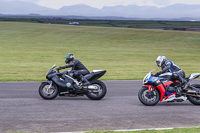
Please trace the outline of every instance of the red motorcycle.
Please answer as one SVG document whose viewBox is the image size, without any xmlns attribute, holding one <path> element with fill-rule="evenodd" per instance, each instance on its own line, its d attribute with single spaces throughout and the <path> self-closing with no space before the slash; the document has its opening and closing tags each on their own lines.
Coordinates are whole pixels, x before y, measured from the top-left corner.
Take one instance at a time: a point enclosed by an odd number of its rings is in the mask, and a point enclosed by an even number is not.
<svg viewBox="0 0 200 133">
<path fill-rule="evenodd" d="M 194 84 L 190 85 L 189 82 L 199 77 L 200 75 L 200 73 L 194 73 L 185 78 L 185 79 L 188 83 L 184 88 L 184 90 L 182 84 L 177 80 L 173 80 L 171 79 L 172 73 L 165 73 L 158 76 L 160 77 L 156 77 L 151 73 L 154 71 L 156 71 L 156 69 L 153 69 L 145 76 L 143 82 L 144 86 L 140 89 L 138 93 L 138 97 L 141 103 L 145 104 L 143 105 L 151 106 L 156 105 L 159 101 L 162 102 L 176 102 L 174 101 L 181 102 L 187 100 L 189 100 L 192 104 L 199 105 L 200 105 L 200 84 Z M 181 95 L 177 96 L 178 87 L 182 87 L 182 90 Z"/>
</svg>

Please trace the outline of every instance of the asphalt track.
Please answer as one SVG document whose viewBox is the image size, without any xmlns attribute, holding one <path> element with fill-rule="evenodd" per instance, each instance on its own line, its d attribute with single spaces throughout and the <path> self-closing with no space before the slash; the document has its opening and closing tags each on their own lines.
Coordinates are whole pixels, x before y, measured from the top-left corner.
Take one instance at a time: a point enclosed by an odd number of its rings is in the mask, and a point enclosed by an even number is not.
<svg viewBox="0 0 200 133">
<path fill-rule="evenodd" d="M 177 127 L 187 127 L 200 126 L 200 107 L 192 104 L 188 101 L 177 103 L 160 103 L 153 107 L 145 106 L 139 102 L 137 95 L 142 85 L 142 81 L 103 81 L 107 86 L 107 94 L 103 99 L 98 101 L 90 100 L 85 96 L 81 97 L 58 97 L 53 100 L 43 100 L 38 93 L 39 82 L 0 83 L 0 132 L 18 131 L 19 132 L 67 132 L 78 131 L 101 130 L 111 130 L 134 129 L 160 128 Z M 200 80 L 195 80 L 194 83 L 200 83 Z"/>
</svg>

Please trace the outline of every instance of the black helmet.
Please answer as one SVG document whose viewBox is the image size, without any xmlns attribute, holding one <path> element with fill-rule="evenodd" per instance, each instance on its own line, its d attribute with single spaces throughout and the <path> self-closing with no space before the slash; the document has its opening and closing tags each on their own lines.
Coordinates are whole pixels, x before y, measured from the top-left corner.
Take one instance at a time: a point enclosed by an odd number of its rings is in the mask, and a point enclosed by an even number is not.
<svg viewBox="0 0 200 133">
<path fill-rule="evenodd" d="M 167 58 L 163 55 L 161 55 L 157 57 L 156 62 L 157 66 L 159 67 L 163 66 L 163 65 L 167 60 Z"/>
<path fill-rule="evenodd" d="M 65 62 L 66 64 L 73 60 L 74 59 L 74 55 L 71 53 L 69 53 L 65 55 Z"/>
</svg>

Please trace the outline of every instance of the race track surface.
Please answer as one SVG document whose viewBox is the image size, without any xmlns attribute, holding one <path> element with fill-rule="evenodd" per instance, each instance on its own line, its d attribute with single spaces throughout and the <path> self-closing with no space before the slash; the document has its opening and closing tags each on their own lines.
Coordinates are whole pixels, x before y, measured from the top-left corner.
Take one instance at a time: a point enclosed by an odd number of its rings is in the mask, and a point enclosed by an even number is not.
<svg viewBox="0 0 200 133">
<path fill-rule="evenodd" d="M 27 82 L 15 83 L 0 83 L 0 132 L 16 131 L 27 132 L 63 132 L 78 131 L 101 130 L 109 130 L 132 129 L 162 128 L 175 127 L 183 127 L 200 126 L 200 107 L 192 104 L 188 101 L 177 103 L 159 103 L 158 105 L 151 107 L 141 104 L 137 96 L 138 92 L 142 85 L 142 81 L 103 81 L 107 86 L 107 94 L 103 99 L 98 101 L 90 100 L 85 96 L 81 97 L 58 97 L 53 100 L 43 100 L 38 93 L 38 88 L 41 82 L 33 82 L 25 83 Z M 200 80 L 196 80 L 195 83 L 200 83 Z"/>
</svg>

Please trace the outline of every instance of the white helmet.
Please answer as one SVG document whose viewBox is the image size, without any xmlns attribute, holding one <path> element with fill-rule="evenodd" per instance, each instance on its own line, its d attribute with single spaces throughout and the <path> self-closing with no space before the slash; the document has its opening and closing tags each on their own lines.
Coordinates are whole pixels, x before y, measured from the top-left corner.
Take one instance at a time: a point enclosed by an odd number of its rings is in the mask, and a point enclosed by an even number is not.
<svg viewBox="0 0 200 133">
<path fill-rule="evenodd" d="M 161 55 L 156 58 L 156 63 L 158 67 L 161 67 L 167 60 L 167 58 L 163 55 Z"/>
</svg>

